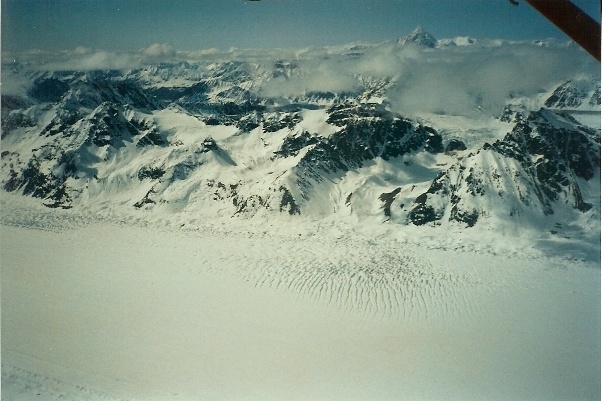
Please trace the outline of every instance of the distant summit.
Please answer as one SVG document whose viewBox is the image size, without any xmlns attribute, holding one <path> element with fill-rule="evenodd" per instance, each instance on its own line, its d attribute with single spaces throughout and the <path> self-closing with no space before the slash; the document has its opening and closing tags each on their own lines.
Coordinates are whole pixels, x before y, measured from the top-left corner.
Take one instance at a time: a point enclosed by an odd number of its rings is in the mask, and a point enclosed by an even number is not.
<svg viewBox="0 0 604 401">
<path fill-rule="evenodd" d="M 425 31 L 420 27 L 418 27 L 412 32 L 408 35 L 402 38 L 397 41 L 400 45 L 404 45 L 410 43 L 414 43 L 421 46 L 431 48 L 436 48 L 437 41 L 434 36 L 429 33 Z"/>
</svg>

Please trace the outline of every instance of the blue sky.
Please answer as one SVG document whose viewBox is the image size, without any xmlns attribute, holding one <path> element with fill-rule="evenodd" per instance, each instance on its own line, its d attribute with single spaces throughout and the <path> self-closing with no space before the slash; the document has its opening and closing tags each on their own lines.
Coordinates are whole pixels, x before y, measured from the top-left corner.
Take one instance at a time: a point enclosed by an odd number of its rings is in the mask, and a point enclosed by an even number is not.
<svg viewBox="0 0 604 401">
<path fill-rule="evenodd" d="M 419 25 L 438 38 L 461 36 L 483 38 L 522 39 L 567 38 L 525 2 L 516 8 L 506 0 L 263 0 L 259 2 L 249 2 L 241 0 L 2 0 L 2 51 L 19 52 L 31 49 L 53 51 L 74 49 L 78 46 L 113 51 L 132 51 L 157 43 L 168 43 L 178 50 L 246 48 L 300 47 L 342 44 L 356 41 L 379 42 L 404 36 Z M 600 21 L 600 2 L 595 0 L 574 0 L 576 4 Z"/>
</svg>

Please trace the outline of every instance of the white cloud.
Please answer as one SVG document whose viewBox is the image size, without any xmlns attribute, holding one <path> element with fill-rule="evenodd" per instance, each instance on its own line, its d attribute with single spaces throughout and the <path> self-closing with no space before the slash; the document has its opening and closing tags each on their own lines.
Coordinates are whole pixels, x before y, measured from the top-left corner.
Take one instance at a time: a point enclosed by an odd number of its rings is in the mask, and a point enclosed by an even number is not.
<svg viewBox="0 0 604 401">
<path fill-rule="evenodd" d="M 295 96 L 314 91 L 348 92 L 360 90 L 361 77 L 388 78 L 395 82 L 387 93 L 393 110 L 409 117 L 422 112 L 440 112 L 450 114 L 471 114 L 478 105 L 487 113 L 498 114 L 511 96 L 531 96 L 550 89 L 553 85 L 582 73 L 598 77 L 601 67 L 577 46 L 555 43 L 545 46 L 524 42 L 491 41 L 467 46 L 452 46 L 434 49 L 423 49 L 416 46 L 401 46 L 392 41 L 376 45 L 343 46 L 327 48 L 285 49 L 231 49 L 227 51 L 212 49 L 193 51 L 176 51 L 169 44 L 154 44 L 135 52 L 110 52 L 79 47 L 73 50 L 55 54 L 33 51 L 14 57 L 2 54 L 4 60 L 17 59 L 26 65 L 44 70 L 134 69 L 163 62 L 176 62 L 185 60 L 190 62 L 243 61 L 259 65 L 258 70 L 272 73 L 277 59 L 296 66 L 285 74 L 277 75 L 262 84 L 259 94 L 270 97 Z"/>
<path fill-rule="evenodd" d="M 550 89 L 553 85 L 582 73 L 599 76 L 600 66 L 576 46 L 559 43 L 546 47 L 527 42 L 519 43 L 498 41 L 481 45 L 432 49 L 423 49 L 416 46 L 398 46 L 391 41 L 375 46 L 368 46 L 360 50 L 340 53 L 314 49 L 300 54 L 301 58 L 295 61 L 299 69 L 298 73 L 288 78 L 282 76 L 268 82 L 263 89 L 263 94 L 269 96 L 290 96 L 315 90 L 334 91 L 354 91 L 359 89 L 359 77 L 391 78 L 394 83 L 387 93 L 393 110 L 407 116 L 423 112 L 433 112 L 468 115 L 475 112 L 477 107 L 492 115 L 498 114 L 511 96 L 533 96 Z"/>
<path fill-rule="evenodd" d="M 86 54 L 78 58 L 74 58 L 74 62 L 73 69 L 78 70 L 112 69 L 126 69 L 138 64 L 135 57 L 131 54 L 127 53 L 118 53 L 103 51 L 97 51 L 92 53 Z"/>
<path fill-rule="evenodd" d="M 469 114 L 479 106 L 486 112 L 495 116 L 512 96 L 533 96 L 548 90 L 560 81 L 572 78 L 582 73 L 599 76 L 600 72 L 599 65 L 577 47 L 541 47 L 530 44 L 507 44 L 502 46 L 485 48 L 475 47 L 442 49 L 428 53 L 422 57 L 406 60 L 397 79 L 398 83 L 389 93 L 394 109 L 406 115 L 410 115 L 420 112 L 441 112 L 449 114 Z"/>
<path fill-rule="evenodd" d="M 153 64 L 165 61 L 172 61 L 177 53 L 170 44 L 153 44 L 146 48 L 143 48 L 136 52 L 116 52 L 101 50 L 94 50 L 84 47 L 77 47 L 72 50 L 64 51 L 57 53 L 49 53 L 38 50 L 31 50 L 23 53 L 17 56 L 12 55 L 12 59 L 16 59 L 34 69 L 55 71 L 62 70 L 119 70 L 139 68 L 145 65 Z"/>
<path fill-rule="evenodd" d="M 26 77 L 21 76 L 17 74 L 12 74 L 8 72 L 3 71 L 2 74 L 3 75 L 2 80 L 0 87 L 2 95 L 26 96 L 27 91 L 30 87 L 30 80 Z"/>
<path fill-rule="evenodd" d="M 168 44 L 163 44 L 155 43 L 146 48 L 140 49 L 138 53 L 154 58 L 175 57 L 176 53 L 172 46 Z"/>
<path fill-rule="evenodd" d="M 93 50 L 78 46 L 75 50 L 63 51 L 59 53 L 28 52 L 17 55 L 11 55 L 9 59 L 18 61 L 22 65 L 34 70 L 53 71 L 59 71 L 64 70 L 68 71 L 91 70 L 130 69 L 142 66 L 142 58 L 140 54 L 129 52 L 112 52 L 101 50 Z M 4 55 L 2 59 L 6 59 Z"/>
<path fill-rule="evenodd" d="M 81 55 L 88 54 L 92 53 L 92 50 L 89 48 L 81 46 L 79 46 L 75 48 L 73 53 L 77 55 Z"/>
<path fill-rule="evenodd" d="M 262 95 L 270 97 L 285 96 L 292 96 L 304 94 L 308 92 L 343 92 L 352 91 L 359 88 L 359 80 L 349 71 L 347 65 L 338 65 L 331 60 L 324 60 L 306 59 L 295 62 L 298 69 L 294 75 L 289 77 L 283 76 L 279 76 L 270 80 L 263 86 Z"/>
<path fill-rule="evenodd" d="M 216 48 L 212 48 L 208 49 L 204 49 L 195 51 L 187 52 L 182 52 L 182 54 L 186 54 L 187 57 L 194 58 L 200 58 L 205 57 L 209 55 L 215 55 L 220 53 L 220 50 Z"/>
</svg>

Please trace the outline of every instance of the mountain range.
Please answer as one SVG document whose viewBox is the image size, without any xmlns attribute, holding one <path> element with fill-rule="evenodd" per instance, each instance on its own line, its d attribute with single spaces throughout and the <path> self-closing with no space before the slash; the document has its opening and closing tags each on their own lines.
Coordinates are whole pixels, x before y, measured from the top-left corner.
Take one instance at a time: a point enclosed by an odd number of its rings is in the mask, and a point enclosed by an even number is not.
<svg viewBox="0 0 604 401">
<path fill-rule="evenodd" d="M 553 233 L 564 225 L 599 230 L 600 196 L 600 70 L 572 44 L 551 41 L 513 42 L 459 38 L 438 40 L 420 28 L 403 38 L 379 44 L 353 44 L 337 47 L 291 51 L 240 51 L 233 54 L 212 53 L 189 60 L 169 58 L 144 65 L 118 69 L 97 68 L 81 69 L 28 59 L 3 62 L 3 82 L 13 82 L 2 94 L 1 184 L 3 191 L 36 198 L 49 208 L 112 209 L 144 214 L 186 213 L 208 219 L 217 217 L 254 218 L 349 218 L 388 221 L 403 225 L 452 225 L 462 227 L 509 224 L 521 227 L 545 227 Z M 548 63 L 541 76 L 525 68 L 536 56 Z"/>
</svg>

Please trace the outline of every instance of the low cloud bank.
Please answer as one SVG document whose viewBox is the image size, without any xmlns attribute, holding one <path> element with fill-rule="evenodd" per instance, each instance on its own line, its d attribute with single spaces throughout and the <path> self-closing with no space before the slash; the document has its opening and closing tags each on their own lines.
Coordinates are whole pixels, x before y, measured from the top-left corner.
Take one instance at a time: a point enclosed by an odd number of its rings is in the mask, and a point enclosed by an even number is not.
<svg viewBox="0 0 604 401">
<path fill-rule="evenodd" d="M 465 115 L 472 114 L 479 110 L 492 115 L 500 113 L 503 106 L 513 98 L 534 96 L 550 90 L 562 81 L 579 77 L 600 77 L 600 65 L 577 46 L 560 43 L 544 46 L 533 43 L 513 43 L 497 42 L 486 45 L 454 46 L 437 49 L 426 49 L 414 45 L 404 46 L 388 43 L 342 54 L 323 55 L 299 60 L 297 74 L 291 77 L 279 77 L 267 83 L 264 88 L 265 95 L 274 96 L 289 96 L 310 91 L 320 90 L 337 92 L 358 91 L 362 78 L 367 77 L 388 80 L 391 84 L 385 93 L 393 110 L 409 116 L 424 112 Z"/>
<path fill-rule="evenodd" d="M 412 45 L 401 47 L 392 42 L 346 54 L 308 58 L 298 62 L 299 74 L 288 78 L 281 77 L 268 82 L 264 88 L 265 94 L 289 96 L 300 92 L 320 90 L 331 91 L 358 91 L 361 79 L 367 77 L 388 80 L 391 84 L 385 93 L 393 110 L 409 116 L 424 112 L 466 115 L 475 113 L 477 109 L 492 115 L 500 113 L 503 106 L 513 98 L 534 96 L 550 90 L 562 81 L 579 77 L 600 77 L 600 65 L 576 46 L 560 43 L 546 47 L 531 43 L 499 43 L 493 44 L 427 49 Z"/>
<path fill-rule="evenodd" d="M 73 50 L 52 54 L 36 51 L 29 52 L 16 57 L 4 54 L 5 66 L 14 61 L 38 70 L 121 70 L 142 68 L 164 62 L 193 62 L 240 61 L 253 63 L 259 66 L 258 71 L 269 72 L 270 79 L 260 85 L 260 95 L 268 97 L 289 97 L 317 91 L 342 92 L 357 92 L 361 90 L 363 80 L 367 78 L 386 80 L 391 83 L 386 93 L 393 110 L 409 116 L 422 112 L 431 112 L 451 114 L 469 114 L 478 109 L 495 115 L 512 97 L 531 96 L 549 90 L 561 81 L 579 76 L 600 77 L 600 65 L 576 45 L 557 42 L 531 42 L 479 41 L 467 46 L 448 46 L 434 49 L 392 41 L 377 45 L 361 44 L 327 48 L 252 50 L 230 49 L 226 51 L 215 49 L 188 52 L 178 51 L 168 44 L 154 44 L 134 52 L 119 52 L 97 51 L 80 47 Z M 11 88 L 3 85 L 3 94 Z"/>
<path fill-rule="evenodd" d="M 267 60 L 274 60 L 285 57 L 290 58 L 295 57 L 296 51 L 278 49 L 266 50 L 250 50 L 233 48 L 228 50 L 222 50 L 213 48 L 191 51 L 177 51 L 170 44 L 156 43 L 136 51 L 126 52 L 95 50 L 84 47 L 76 47 L 75 49 L 52 53 L 37 49 L 33 49 L 20 54 L 2 53 L 3 65 L 9 67 L 16 63 L 32 70 L 45 71 L 79 71 L 102 70 L 128 70 L 142 68 L 162 63 L 175 63 L 185 61 L 194 62 L 241 61 L 266 64 Z"/>
<path fill-rule="evenodd" d="M 397 80 L 398 84 L 388 93 L 394 108 L 401 112 L 414 114 L 418 112 L 437 112 L 466 115 L 473 112 L 478 108 L 487 113 L 496 114 L 500 112 L 502 107 L 513 98 L 536 95 L 550 90 L 562 81 L 583 76 L 599 77 L 600 73 L 599 65 L 575 46 L 565 47 L 541 47 L 530 44 L 515 44 L 485 49 L 451 49 L 435 52 L 434 57 L 422 57 L 407 61 Z"/>
<path fill-rule="evenodd" d="M 152 64 L 163 62 L 177 61 L 177 53 L 170 44 L 154 44 L 134 52 L 116 52 L 101 50 L 94 50 L 84 47 L 77 47 L 72 50 L 63 51 L 56 53 L 51 53 L 35 49 L 17 55 L 3 54 L 4 64 L 10 66 L 11 63 L 19 63 L 35 70 L 56 71 L 78 71 L 101 70 L 123 70 L 139 68 Z"/>
</svg>

